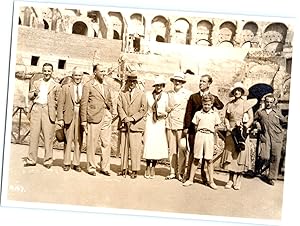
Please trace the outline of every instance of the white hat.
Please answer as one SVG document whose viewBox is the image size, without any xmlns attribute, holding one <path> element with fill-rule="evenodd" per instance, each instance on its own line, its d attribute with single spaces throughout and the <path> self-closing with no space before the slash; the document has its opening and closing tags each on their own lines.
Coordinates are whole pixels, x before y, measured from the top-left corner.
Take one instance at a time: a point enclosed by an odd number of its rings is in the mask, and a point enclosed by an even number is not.
<svg viewBox="0 0 300 226">
<path fill-rule="evenodd" d="M 154 80 L 154 84 L 152 85 L 154 88 L 155 85 L 164 84 L 165 86 L 166 82 L 161 76 L 156 76 Z"/>
<path fill-rule="evenodd" d="M 233 91 L 238 88 L 239 88 L 243 90 L 243 94 L 241 95 L 246 96 L 248 96 L 249 92 L 248 94 L 248 88 L 247 90 L 242 82 L 237 82 L 231 87 L 229 95 L 231 97 L 233 97 Z"/>
<path fill-rule="evenodd" d="M 186 75 L 182 72 L 176 72 L 172 75 L 174 76 L 170 78 L 170 81 L 176 80 L 180 81 L 184 83 L 186 83 L 185 76 Z"/>
</svg>

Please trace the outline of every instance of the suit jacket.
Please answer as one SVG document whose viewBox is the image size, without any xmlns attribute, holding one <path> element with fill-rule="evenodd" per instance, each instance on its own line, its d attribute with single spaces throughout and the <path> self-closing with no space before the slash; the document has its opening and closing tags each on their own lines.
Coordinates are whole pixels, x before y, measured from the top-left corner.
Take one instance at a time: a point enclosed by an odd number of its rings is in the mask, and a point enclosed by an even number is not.
<svg viewBox="0 0 300 226">
<path fill-rule="evenodd" d="M 192 94 L 189 99 L 187 105 L 184 120 L 184 129 L 188 129 L 189 133 L 194 133 L 196 132 L 194 126 L 192 122 L 192 120 L 196 112 L 202 109 L 202 97 L 199 92 Z M 213 95 L 215 99 L 213 105 L 216 109 L 221 110 L 224 106 L 224 105 L 219 99 L 216 95 Z"/>
<path fill-rule="evenodd" d="M 74 106 L 76 102 L 75 102 L 74 83 L 72 82 L 62 86 L 62 90 L 61 91 L 58 99 L 57 114 L 57 119 L 60 120 L 64 120 L 64 123 L 67 124 L 71 124 L 73 118 L 74 112 Z"/>
<path fill-rule="evenodd" d="M 147 102 L 146 101 L 146 97 L 144 93 L 140 90 L 136 88 L 135 89 L 132 98 L 130 99 L 128 90 L 125 90 L 121 92 L 118 99 L 117 110 L 120 118 L 118 128 L 122 128 L 123 127 L 122 122 L 126 117 L 133 117 L 135 121 L 131 123 L 130 130 L 133 131 L 144 131 L 145 125 L 145 118 Z"/>
<path fill-rule="evenodd" d="M 48 89 L 48 95 L 47 99 L 48 111 L 49 117 L 52 122 L 55 122 L 56 118 L 57 102 L 57 101 L 59 94 L 59 84 L 56 82 L 51 78 L 49 81 L 50 83 Z M 40 89 L 40 85 L 43 79 L 43 78 L 37 79 L 39 80 L 34 81 L 30 89 L 28 96 L 30 101 L 30 105 L 29 109 L 30 109 L 29 113 L 31 112 L 32 108 L 35 103 L 34 101 L 36 97 L 34 94 L 35 92 L 36 91 Z"/>
<path fill-rule="evenodd" d="M 96 123 L 100 123 L 105 112 L 105 109 L 108 109 L 112 114 L 112 105 L 111 92 L 107 84 L 103 83 L 104 93 L 104 95 L 101 91 L 95 78 L 94 78 L 84 84 L 83 89 L 82 97 L 80 103 L 81 108 L 80 111 L 81 122 Z"/>
</svg>

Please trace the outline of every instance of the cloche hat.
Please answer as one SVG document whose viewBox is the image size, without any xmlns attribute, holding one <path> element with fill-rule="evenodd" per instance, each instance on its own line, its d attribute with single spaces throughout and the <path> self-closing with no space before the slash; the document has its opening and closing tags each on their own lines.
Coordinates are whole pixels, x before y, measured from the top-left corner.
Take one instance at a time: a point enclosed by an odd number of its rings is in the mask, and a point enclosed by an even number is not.
<svg viewBox="0 0 300 226">
<path fill-rule="evenodd" d="M 152 85 L 154 88 L 155 85 L 164 84 L 165 86 L 166 82 L 161 76 L 156 76 L 154 80 L 154 84 Z"/>
</svg>

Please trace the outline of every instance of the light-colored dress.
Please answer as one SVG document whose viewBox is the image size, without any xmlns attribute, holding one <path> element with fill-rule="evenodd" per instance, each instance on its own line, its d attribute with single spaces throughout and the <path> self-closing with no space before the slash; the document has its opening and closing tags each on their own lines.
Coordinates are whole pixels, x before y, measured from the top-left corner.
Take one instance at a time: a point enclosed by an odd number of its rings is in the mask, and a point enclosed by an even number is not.
<svg viewBox="0 0 300 226">
<path fill-rule="evenodd" d="M 227 170 L 235 172 L 244 172 L 251 169 L 251 164 L 250 145 L 249 136 L 245 142 L 245 150 L 241 151 L 237 151 L 231 134 L 225 137 L 225 146 L 221 162 L 222 167 Z M 225 116 L 229 121 L 230 127 L 233 128 L 238 125 L 243 121 L 244 113 L 248 111 L 249 108 L 246 100 L 241 99 L 236 102 L 232 101 L 227 104 L 225 111 Z"/>
<path fill-rule="evenodd" d="M 144 136 L 144 149 L 143 158 L 148 159 L 152 159 L 157 160 L 161 159 L 168 158 L 168 149 L 166 131 L 166 119 L 160 117 L 155 123 L 153 120 L 153 112 L 152 107 L 154 103 L 154 98 L 151 92 L 146 93 L 147 107 L 146 122 Z M 160 99 L 157 103 L 157 110 L 158 114 L 167 112 L 168 100 L 168 95 L 163 92 Z"/>
</svg>

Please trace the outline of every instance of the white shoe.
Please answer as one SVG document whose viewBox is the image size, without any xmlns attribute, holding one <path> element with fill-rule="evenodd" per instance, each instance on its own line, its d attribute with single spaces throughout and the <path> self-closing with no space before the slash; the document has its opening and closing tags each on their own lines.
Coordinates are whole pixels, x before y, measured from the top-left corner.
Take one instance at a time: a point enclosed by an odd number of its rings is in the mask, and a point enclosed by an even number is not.
<svg viewBox="0 0 300 226">
<path fill-rule="evenodd" d="M 182 185 L 186 187 L 189 186 L 193 185 L 193 182 L 189 180 L 185 181 Z"/>
<path fill-rule="evenodd" d="M 229 180 L 225 186 L 224 185 L 225 189 L 229 189 L 232 188 L 233 184 L 233 181 Z"/>
</svg>

